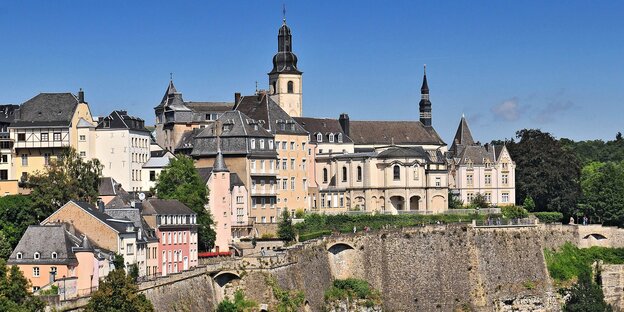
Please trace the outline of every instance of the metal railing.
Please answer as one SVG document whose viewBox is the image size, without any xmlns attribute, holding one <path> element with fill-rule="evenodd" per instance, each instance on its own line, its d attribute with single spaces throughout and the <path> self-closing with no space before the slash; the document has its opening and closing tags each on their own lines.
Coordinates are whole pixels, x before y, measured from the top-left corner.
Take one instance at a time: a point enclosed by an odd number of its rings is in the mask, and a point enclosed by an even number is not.
<svg viewBox="0 0 624 312">
<path fill-rule="evenodd" d="M 528 218 L 513 219 L 490 218 L 483 220 L 475 220 L 474 222 L 475 226 L 480 227 L 500 227 L 521 226 L 536 226 L 536 220 Z"/>
</svg>

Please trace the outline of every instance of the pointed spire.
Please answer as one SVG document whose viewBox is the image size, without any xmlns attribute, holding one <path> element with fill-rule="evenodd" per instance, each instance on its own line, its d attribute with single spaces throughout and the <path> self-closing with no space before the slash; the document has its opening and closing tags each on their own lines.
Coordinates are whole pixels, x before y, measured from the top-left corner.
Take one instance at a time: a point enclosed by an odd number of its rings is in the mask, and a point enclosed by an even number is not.
<svg viewBox="0 0 624 312">
<path fill-rule="evenodd" d="M 284 2 L 283 4 L 283 23 L 285 26 L 286 22 L 286 7 Z"/>
<path fill-rule="evenodd" d="M 421 93 L 422 95 L 429 94 L 429 90 L 427 81 L 426 70 L 426 64 L 424 64 L 424 68 L 423 81 L 421 88 Z"/>
<path fill-rule="evenodd" d="M 229 170 L 226 165 L 224 159 L 221 149 L 221 145 L 220 130 L 219 128 L 221 123 L 217 122 L 218 123 L 215 123 L 217 138 L 216 136 L 217 144 L 217 154 L 213 167 L 213 172 L 229 172 Z"/>
<path fill-rule="evenodd" d="M 466 119 L 462 113 L 462 117 L 454 138 L 453 143 L 454 144 L 464 145 L 465 146 L 470 145 L 474 145 L 475 143 L 468 125 Z"/>
</svg>

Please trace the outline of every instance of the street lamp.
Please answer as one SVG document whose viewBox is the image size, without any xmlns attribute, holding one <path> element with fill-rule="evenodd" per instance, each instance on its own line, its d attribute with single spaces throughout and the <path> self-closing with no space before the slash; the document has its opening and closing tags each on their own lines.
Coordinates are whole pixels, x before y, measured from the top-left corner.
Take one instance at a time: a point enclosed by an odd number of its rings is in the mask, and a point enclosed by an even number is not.
<svg viewBox="0 0 624 312">
<path fill-rule="evenodd" d="M 67 300 L 66 299 L 66 277 L 67 276 L 63 275 L 63 301 Z"/>
</svg>

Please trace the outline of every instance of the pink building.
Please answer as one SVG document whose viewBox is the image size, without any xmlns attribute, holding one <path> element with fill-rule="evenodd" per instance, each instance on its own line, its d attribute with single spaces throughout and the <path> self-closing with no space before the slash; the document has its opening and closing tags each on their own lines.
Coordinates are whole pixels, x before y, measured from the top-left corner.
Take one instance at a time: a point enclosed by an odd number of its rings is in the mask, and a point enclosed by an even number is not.
<svg viewBox="0 0 624 312">
<path fill-rule="evenodd" d="M 143 204 L 143 209 L 142 214 L 145 220 L 156 232 L 156 236 L 159 240 L 158 250 L 157 254 L 158 260 L 158 270 L 162 276 L 190 269 L 198 265 L 198 248 L 197 225 L 196 214 L 188 207 L 176 200 L 148 199 Z"/>
<path fill-rule="evenodd" d="M 215 249 L 213 251 L 225 252 L 229 251 L 233 238 L 250 236 L 252 226 L 249 222 L 247 191 L 240 177 L 235 173 L 231 173 L 224 162 L 222 153 L 219 149 L 213 168 L 199 168 L 198 170 L 205 183 L 210 191 L 208 204 L 206 206 L 214 218 L 215 224 L 214 228 L 216 233 Z"/>
</svg>

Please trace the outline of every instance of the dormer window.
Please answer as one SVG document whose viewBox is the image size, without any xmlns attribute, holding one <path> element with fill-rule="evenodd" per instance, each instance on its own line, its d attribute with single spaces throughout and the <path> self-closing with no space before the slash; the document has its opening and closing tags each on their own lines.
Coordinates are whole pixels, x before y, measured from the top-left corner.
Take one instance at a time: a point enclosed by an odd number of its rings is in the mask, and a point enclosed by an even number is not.
<svg viewBox="0 0 624 312">
<path fill-rule="evenodd" d="M 332 143 L 334 142 L 334 135 L 335 134 L 331 133 L 329 135 L 329 142 Z"/>
<path fill-rule="evenodd" d="M 52 252 L 51 257 L 53 259 L 57 259 L 58 257 L 57 253 L 56 252 Z"/>
<path fill-rule="evenodd" d="M 250 141 L 251 149 L 255 149 L 255 139 L 251 139 Z"/>
<path fill-rule="evenodd" d="M 16 255 L 16 259 L 22 259 L 23 258 L 23 254 L 20 252 L 19 251 Z"/>
<path fill-rule="evenodd" d="M 34 258 L 35 260 L 40 259 L 40 253 L 39 252 L 35 252 L 34 254 Z"/>
<path fill-rule="evenodd" d="M 265 143 L 264 139 L 260 139 L 262 140 L 259 140 L 260 149 L 264 149 L 265 148 L 265 144 L 263 143 Z"/>
<path fill-rule="evenodd" d="M 323 137 L 321 133 L 318 133 L 317 136 L 317 142 L 321 142 L 323 141 Z"/>
<path fill-rule="evenodd" d="M 270 140 L 268 141 L 269 147 L 269 148 L 271 151 L 274 147 L 273 142 L 273 140 Z"/>
<path fill-rule="evenodd" d="M 285 131 L 285 123 L 281 123 L 280 125 L 280 129 L 283 131 Z"/>
<path fill-rule="evenodd" d="M 342 133 L 339 133 L 337 137 L 338 137 L 337 140 L 338 138 L 338 143 L 343 143 L 343 138 Z"/>
<path fill-rule="evenodd" d="M 103 123 L 103 127 L 106 128 L 110 128 L 110 121 L 108 120 L 104 120 Z"/>
</svg>

